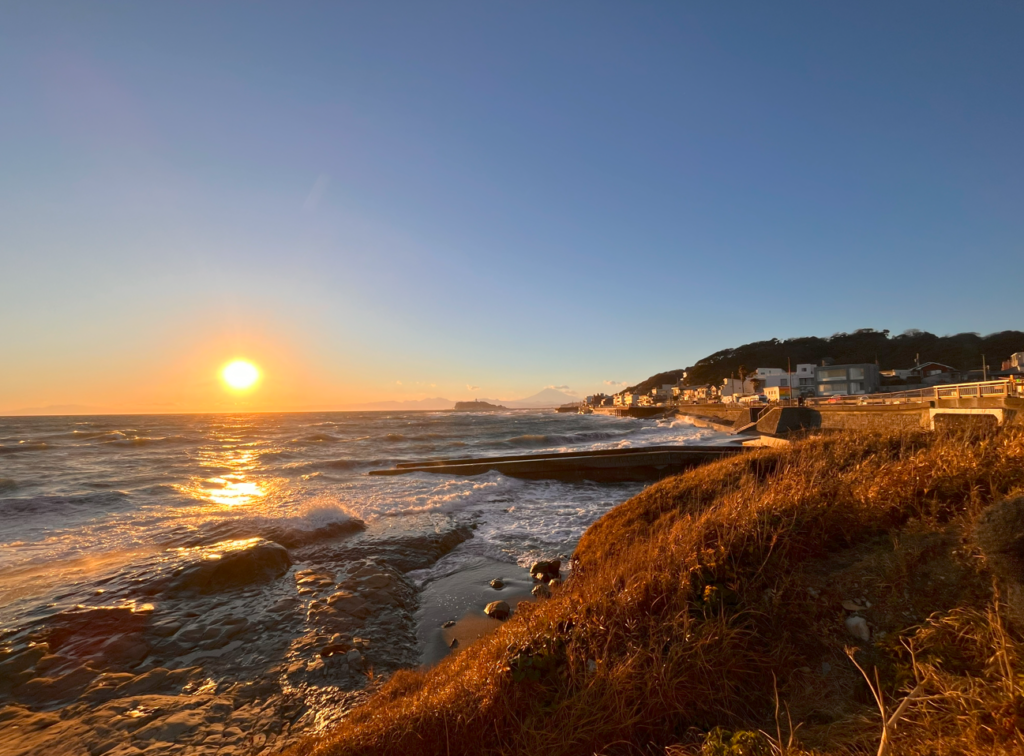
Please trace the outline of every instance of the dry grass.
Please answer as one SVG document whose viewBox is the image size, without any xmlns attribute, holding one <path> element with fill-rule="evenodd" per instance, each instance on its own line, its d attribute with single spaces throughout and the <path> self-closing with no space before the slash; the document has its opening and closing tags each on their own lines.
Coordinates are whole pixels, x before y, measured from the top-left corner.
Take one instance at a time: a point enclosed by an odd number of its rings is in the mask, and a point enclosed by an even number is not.
<svg viewBox="0 0 1024 756">
<path fill-rule="evenodd" d="M 500 630 L 427 672 L 402 671 L 333 732 L 303 744 L 293 754 L 529 754 L 533 756 L 588 754 L 875 753 L 883 727 L 872 692 L 843 649 L 849 642 L 841 600 L 867 598 L 874 635 L 856 654 L 890 712 L 917 685 L 919 690 L 887 735 L 892 754 L 1017 753 L 1024 751 L 1021 637 L 1002 620 L 991 577 L 966 534 L 985 506 L 1024 487 L 1024 429 L 1010 429 L 981 436 L 915 434 L 829 437 L 722 461 L 658 483 L 610 512 L 587 531 L 576 550 L 573 577 L 547 602 L 522 606 Z"/>
</svg>

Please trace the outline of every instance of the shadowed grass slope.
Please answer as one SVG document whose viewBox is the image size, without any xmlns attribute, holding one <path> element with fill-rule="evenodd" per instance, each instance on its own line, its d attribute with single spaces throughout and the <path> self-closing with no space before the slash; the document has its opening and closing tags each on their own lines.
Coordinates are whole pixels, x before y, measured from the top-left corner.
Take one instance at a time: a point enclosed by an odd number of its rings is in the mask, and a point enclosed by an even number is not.
<svg viewBox="0 0 1024 756">
<path fill-rule="evenodd" d="M 1024 709 L 1020 673 L 1020 636 L 1002 621 L 991 575 L 969 536 L 978 514 L 992 502 L 1024 489 L 1024 432 L 1018 427 L 983 436 L 917 434 L 826 437 L 718 462 L 659 483 L 609 512 L 586 532 L 575 554 L 573 576 L 549 601 L 522 605 L 499 630 L 429 671 L 401 671 L 334 731 L 304 743 L 294 754 L 547 754 L 758 753 L 729 745 L 730 732 L 747 731 L 754 744 L 794 753 L 864 753 L 876 750 L 882 725 L 869 686 L 845 653 L 854 640 L 843 625 L 848 616 L 865 616 L 873 635 L 856 650 L 857 663 L 877 674 L 884 697 L 897 700 L 920 682 L 923 694 L 910 704 L 891 737 L 899 753 L 1021 752 Z M 791 722 L 797 730 L 792 750 L 786 748 Z"/>
</svg>

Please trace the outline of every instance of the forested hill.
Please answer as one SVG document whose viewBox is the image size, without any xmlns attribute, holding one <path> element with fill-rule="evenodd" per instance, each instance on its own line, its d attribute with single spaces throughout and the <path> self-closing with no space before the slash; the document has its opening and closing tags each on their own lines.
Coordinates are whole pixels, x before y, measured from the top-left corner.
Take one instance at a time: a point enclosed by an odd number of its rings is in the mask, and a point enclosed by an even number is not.
<svg viewBox="0 0 1024 756">
<path fill-rule="evenodd" d="M 998 370 L 1002 361 L 1015 352 L 1024 351 L 1024 331 L 1005 331 L 984 336 L 974 333 L 965 333 L 940 337 L 928 332 L 913 330 L 891 337 L 888 330 L 861 329 L 851 333 L 838 333 L 828 338 L 810 337 L 756 342 L 720 351 L 700 360 L 688 370 L 687 381 L 690 385 L 720 383 L 722 379 L 738 374 L 741 365 L 748 373 L 760 367 L 787 368 L 787 359 L 794 368 L 799 363 L 820 364 L 823 359 L 830 358 L 838 364 L 878 362 L 883 369 L 912 367 L 918 354 L 921 362 L 935 361 L 962 370 L 981 368 L 982 354 L 991 368 Z M 640 386 L 646 386 L 667 373 L 647 380 Z"/>
<path fill-rule="evenodd" d="M 674 384 L 682 378 L 685 369 L 676 369 L 656 374 L 634 386 L 630 386 L 618 393 L 632 393 L 643 394 L 648 393 L 653 389 L 662 385 L 669 385 Z"/>
</svg>

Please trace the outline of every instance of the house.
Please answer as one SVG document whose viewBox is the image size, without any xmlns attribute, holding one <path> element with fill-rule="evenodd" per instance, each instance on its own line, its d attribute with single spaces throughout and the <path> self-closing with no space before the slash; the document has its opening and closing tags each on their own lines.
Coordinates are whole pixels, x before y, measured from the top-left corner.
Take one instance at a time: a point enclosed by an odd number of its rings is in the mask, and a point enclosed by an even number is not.
<svg viewBox="0 0 1024 756">
<path fill-rule="evenodd" d="M 815 392 L 815 366 L 812 362 L 811 364 L 798 364 L 795 371 L 791 375 L 791 379 L 792 388 L 796 389 L 796 393 L 801 396 L 814 396 Z"/>
<path fill-rule="evenodd" d="M 911 372 L 911 378 L 915 377 L 919 378 L 921 383 L 929 385 L 944 383 L 953 383 L 957 381 L 959 377 L 957 370 L 950 366 L 935 362 L 928 362 L 915 366 Z"/>
<path fill-rule="evenodd" d="M 793 390 L 791 387 L 785 386 L 772 386 L 764 388 L 762 392 L 770 402 L 777 402 L 782 400 L 791 398 Z"/>
<path fill-rule="evenodd" d="M 674 384 L 666 384 L 652 389 L 650 393 L 654 403 L 664 403 L 669 401 L 672 399 L 673 395 Z"/>
<path fill-rule="evenodd" d="M 1018 352 L 1013 354 L 1012 354 L 1008 360 L 1002 362 L 1001 371 L 1024 372 L 1024 352 Z"/>
<path fill-rule="evenodd" d="M 880 375 L 878 366 L 872 363 L 822 366 L 815 367 L 815 378 L 816 392 L 818 396 L 830 396 L 860 394 L 868 394 L 877 392 L 880 385 Z"/>
<path fill-rule="evenodd" d="M 718 390 L 719 395 L 723 397 L 728 396 L 751 394 L 755 393 L 753 375 L 742 381 L 735 378 L 729 378 L 723 379 L 722 383 Z"/>
</svg>

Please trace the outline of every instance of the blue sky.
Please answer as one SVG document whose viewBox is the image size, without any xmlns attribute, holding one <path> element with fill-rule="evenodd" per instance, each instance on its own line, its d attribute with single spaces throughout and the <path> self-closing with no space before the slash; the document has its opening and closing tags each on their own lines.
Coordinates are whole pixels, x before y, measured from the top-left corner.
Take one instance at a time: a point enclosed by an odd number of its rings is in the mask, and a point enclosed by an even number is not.
<svg viewBox="0 0 1024 756">
<path fill-rule="evenodd" d="M 984 332 L 1022 327 L 1024 264 L 1024 7 L 1017 3 L 233 3 L 7 3 L 0 8 L 0 343 L 0 409 L 67 403 L 128 410 L 221 408 L 212 371 L 229 356 L 250 356 L 267 372 L 258 408 L 333 407 L 352 401 L 476 395 L 515 398 L 555 384 L 590 393 L 608 380 L 633 381 L 748 341 L 874 328 Z"/>
</svg>

